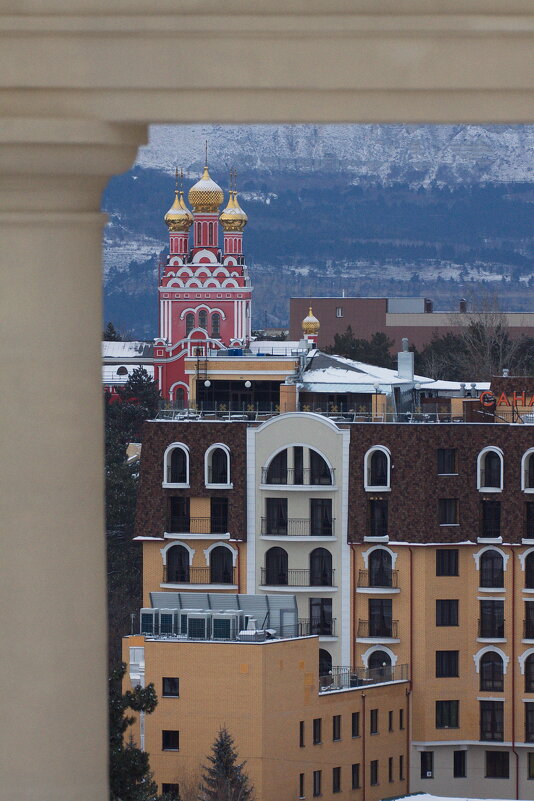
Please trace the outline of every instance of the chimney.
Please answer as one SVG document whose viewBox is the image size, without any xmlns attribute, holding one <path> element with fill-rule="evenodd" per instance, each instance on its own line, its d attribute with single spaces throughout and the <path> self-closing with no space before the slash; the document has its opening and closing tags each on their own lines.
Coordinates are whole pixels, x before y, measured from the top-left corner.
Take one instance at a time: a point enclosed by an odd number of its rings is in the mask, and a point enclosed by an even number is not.
<svg viewBox="0 0 534 801">
<path fill-rule="evenodd" d="M 427 313 L 433 313 L 433 302 L 430 298 L 425 298 L 424 301 L 424 312 Z"/>
<path fill-rule="evenodd" d="M 408 350 L 408 337 L 402 337 L 402 351 L 398 353 L 398 377 L 410 380 L 413 380 L 414 376 L 414 353 Z"/>
<path fill-rule="evenodd" d="M 467 303 L 466 299 L 462 298 L 459 302 L 459 312 L 462 313 L 466 313 L 467 311 Z"/>
</svg>

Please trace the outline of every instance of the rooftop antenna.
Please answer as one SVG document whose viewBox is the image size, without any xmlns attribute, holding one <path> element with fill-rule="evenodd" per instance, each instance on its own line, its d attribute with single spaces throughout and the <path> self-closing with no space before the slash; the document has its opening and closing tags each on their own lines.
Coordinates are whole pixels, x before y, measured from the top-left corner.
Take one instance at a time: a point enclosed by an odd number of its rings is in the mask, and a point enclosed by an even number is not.
<svg viewBox="0 0 534 801">
<path fill-rule="evenodd" d="M 206 138 L 205 143 L 205 162 L 206 168 L 208 165 L 208 141 Z"/>
<path fill-rule="evenodd" d="M 180 180 L 181 178 L 180 185 L 180 189 L 182 193 L 183 191 L 183 183 L 184 173 L 183 168 L 181 168 L 180 173 Z"/>
<path fill-rule="evenodd" d="M 175 187 L 177 191 L 179 188 L 179 181 L 178 168 L 176 164 L 175 169 Z"/>
</svg>

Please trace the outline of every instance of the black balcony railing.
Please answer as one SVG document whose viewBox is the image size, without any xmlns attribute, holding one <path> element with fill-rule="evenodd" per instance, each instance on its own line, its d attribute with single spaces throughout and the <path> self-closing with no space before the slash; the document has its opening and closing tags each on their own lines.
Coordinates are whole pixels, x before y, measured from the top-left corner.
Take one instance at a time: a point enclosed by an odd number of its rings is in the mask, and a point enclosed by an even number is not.
<svg viewBox="0 0 534 801">
<path fill-rule="evenodd" d="M 327 569 L 318 571 L 306 569 L 295 569 L 281 570 L 261 567 L 261 586 L 288 586 L 292 587 L 303 586 L 334 586 L 335 573 L 335 569 Z"/>
<path fill-rule="evenodd" d="M 335 529 L 335 519 L 328 520 L 314 521 L 309 519 L 289 518 L 284 521 L 269 519 L 271 518 L 261 517 L 261 534 L 264 536 L 333 536 Z"/>
<path fill-rule="evenodd" d="M 300 618 L 298 621 L 298 635 L 301 636 L 315 635 L 322 636 L 336 636 L 336 618 Z"/>
<path fill-rule="evenodd" d="M 323 692 L 349 688 L 363 687 L 384 682 L 405 681 L 409 678 L 408 664 L 401 665 L 389 666 L 385 665 L 380 667 L 372 668 L 335 666 L 326 674 L 320 677 L 320 691 Z"/>
<path fill-rule="evenodd" d="M 493 618 L 482 618 L 478 620 L 478 636 L 482 638 L 487 638 L 502 639 L 505 635 L 505 620 L 496 620 Z"/>
<path fill-rule="evenodd" d="M 480 531 L 480 537 L 490 539 L 495 539 L 501 536 L 501 528 L 499 524 L 486 524 L 482 523 Z"/>
<path fill-rule="evenodd" d="M 281 468 L 277 469 L 264 467 L 262 470 L 262 483 L 272 485 L 315 486 L 330 486 L 335 483 L 334 479 L 335 473 L 334 469 L 329 470 L 328 473 L 319 471 L 309 468 Z"/>
<path fill-rule="evenodd" d="M 209 534 L 224 533 L 228 533 L 228 523 L 227 518 L 215 517 L 196 517 L 180 516 L 171 516 L 169 523 L 170 524 L 169 533 Z"/>
<path fill-rule="evenodd" d="M 373 620 L 366 620 L 358 619 L 357 636 L 362 638 L 373 637 L 398 638 L 398 621 L 384 619 L 375 621 Z"/>
<path fill-rule="evenodd" d="M 210 584 L 223 584 L 236 585 L 236 568 L 226 568 L 213 565 L 212 567 L 180 567 L 164 566 L 163 571 L 163 583 L 171 583 Z"/>
<path fill-rule="evenodd" d="M 362 569 L 359 573 L 357 586 L 363 588 L 375 587 L 378 588 L 392 588 L 396 589 L 398 586 L 398 570 L 377 570 L 377 571 Z"/>
</svg>

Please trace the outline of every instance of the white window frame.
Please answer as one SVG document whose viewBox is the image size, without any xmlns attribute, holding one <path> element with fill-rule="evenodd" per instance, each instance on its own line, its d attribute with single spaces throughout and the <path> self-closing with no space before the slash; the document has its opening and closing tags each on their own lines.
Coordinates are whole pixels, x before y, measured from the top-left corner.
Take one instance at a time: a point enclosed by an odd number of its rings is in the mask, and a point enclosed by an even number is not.
<svg viewBox="0 0 534 801">
<path fill-rule="evenodd" d="M 521 490 L 528 494 L 534 494 L 534 487 L 527 487 L 528 464 L 529 458 L 534 458 L 534 448 L 530 448 L 523 454 L 521 462 Z"/>
<path fill-rule="evenodd" d="M 506 675 L 507 671 L 508 664 L 510 660 L 510 657 L 506 655 L 504 651 L 495 646 L 489 645 L 482 648 L 475 654 L 473 654 L 473 660 L 475 665 L 476 673 L 479 674 L 480 672 L 480 661 L 483 655 L 491 652 L 495 652 L 502 658 L 503 662 L 503 675 Z"/>
<path fill-rule="evenodd" d="M 378 644 L 372 646 L 365 651 L 361 656 L 362 661 L 363 665 L 367 670 L 368 667 L 369 659 L 372 654 L 377 651 L 383 651 L 388 654 L 391 660 L 391 667 L 395 667 L 398 660 L 398 656 L 391 649 L 384 645 Z"/>
<path fill-rule="evenodd" d="M 164 472 L 162 484 L 162 488 L 189 488 L 190 484 L 190 454 L 188 446 L 186 444 L 178 442 L 174 442 L 169 444 L 164 453 L 163 468 Z M 172 451 L 177 448 L 178 448 L 185 452 L 186 460 L 186 482 L 174 483 L 167 480 L 170 467 L 170 459 Z"/>
<path fill-rule="evenodd" d="M 480 492 L 489 493 L 497 493 L 502 492 L 504 484 L 504 455 L 502 449 L 497 446 L 487 446 L 477 455 L 477 488 Z M 484 457 L 491 451 L 497 453 L 500 458 L 501 469 L 500 470 L 500 487 L 486 487 L 482 481 L 482 469 Z"/>
<path fill-rule="evenodd" d="M 236 568 L 237 562 L 238 551 L 231 546 L 226 543 L 218 541 L 219 542 L 215 542 L 203 551 L 205 560 L 206 566 L 211 566 L 211 553 L 215 548 L 222 547 L 230 551 L 232 555 L 232 565 Z"/>
<path fill-rule="evenodd" d="M 378 445 L 374 445 L 365 453 L 364 460 L 364 489 L 368 492 L 387 492 L 391 491 L 391 452 L 386 446 Z M 386 455 L 387 463 L 387 484 L 383 486 L 370 484 L 371 464 L 371 458 L 374 452 L 381 451 Z"/>
<path fill-rule="evenodd" d="M 231 482 L 231 452 L 228 446 L 223 443 L 214 443 L 205 451 L 204 468 L 204 472 L 205 486 L 209 488 L 220 489 L 229 489 L 233 488 L 233 484 Z M 226 452 L 227 460 L 227 483 L 209 483 L 209 472 L 211 452 L 219 448 Z"/>
</svg>

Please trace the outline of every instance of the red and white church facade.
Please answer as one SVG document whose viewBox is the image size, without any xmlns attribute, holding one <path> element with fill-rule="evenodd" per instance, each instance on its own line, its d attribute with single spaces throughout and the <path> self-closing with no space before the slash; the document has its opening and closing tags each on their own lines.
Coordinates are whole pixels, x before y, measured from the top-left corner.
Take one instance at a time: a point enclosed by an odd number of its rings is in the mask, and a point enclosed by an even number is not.
<svg viewBox="0 0 534 801">
<path fill-rule="evenodd" d="M 169 253 L 159 285 L 159 335 L 154 342 L 154 374 L 163 396 L 178 405 L 187 404 L 189 400 L 189 384 L 185 369 L 185 357 L 205 357 L 221 349 L 249 347 L 251 333 L 251 285 L 243 254 L 243 232 L 248 217 L 238 204 L 236 189 L 230 189 L 226 208 L 220 213 L 224 198 L 223 189 L 210 177 L 207 164 L 201 179 L 191 187 L 187 196 L 193 212 L 186 207 L 183 190 L 176 188 L 174 202 L 164 218 L 169 231 Z M 220 227 L 223 241 L 220 245 Z"/>
</svg>

